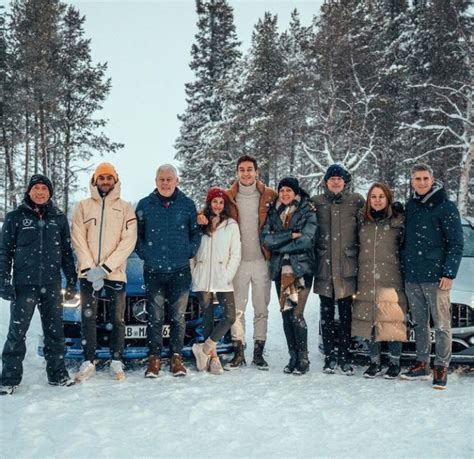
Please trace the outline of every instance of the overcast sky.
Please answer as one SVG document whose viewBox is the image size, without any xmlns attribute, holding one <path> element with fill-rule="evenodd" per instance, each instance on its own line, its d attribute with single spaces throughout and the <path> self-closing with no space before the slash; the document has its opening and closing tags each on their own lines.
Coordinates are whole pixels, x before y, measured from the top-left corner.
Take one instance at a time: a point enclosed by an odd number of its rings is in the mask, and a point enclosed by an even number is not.
<svg viewBox="0 0 474 459">
<path fill-rule="evenodd" d="M 112 140 L 124 143 L 126 147 L 118 153 L 94 158 L 91 164 L 106 160 L 115 164 L 122 181 L 122 197 L 128 200 L 136 201 L 153 190 L 155 172 L 158 164 L 168 162 L 177 164 L 174 160 L 175 151 L 173 146 L 179 131 L 179 122 L 175 116 L 185 110 L 184 84 L 194 78 L 189 68 L 190 50 L 197 30 L 194 0 L 163 1 L 75 1 L 71 2 L 86 16 L 85 30 L 87 37 L 92 38 L 92 54 L 95 62 L 108 62 L 109 67 L 108 74 L 112 79 L 112 89 L 101 116 L 110 120 L 106 131 Z M 323 0 L 303 1 L 263 1 L 231 0 L 238 37 L 242 44 L 242 51 L 246 51 L 250 46 L 251 33 L 256 22 L 267 11 L 278 15 L 280 32 L 287 28 L 291 12 L 295 7 L 299 10 L 302 23 L 309 26 L 314 15 L 318 13 Z M 80 182 L 86 188 L 88 178 L 85 173 Z M 84 191 L 75 195 L 78 200 L 86 195 Z"/>
</svg>

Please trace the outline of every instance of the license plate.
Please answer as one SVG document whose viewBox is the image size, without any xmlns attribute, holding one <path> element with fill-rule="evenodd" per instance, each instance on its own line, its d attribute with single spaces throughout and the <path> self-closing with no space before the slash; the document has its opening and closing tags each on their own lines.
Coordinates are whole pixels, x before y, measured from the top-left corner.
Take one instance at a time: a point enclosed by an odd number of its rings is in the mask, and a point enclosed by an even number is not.
<svg viewBox="0 0 474 459">
<path fill-rule="evenodd" d="M 126 325 L 125 328 L 125 339 L 143 339 L 147 337 L 147 325 Z M 162 334 L 163 338 L 170 338 L 170 325 L 166 324 L 167 325 L 163 325 Z"/>
<path fill-rule="evenodd" d="M 409 332 L 409 336 L 408 341 L 413 342 L 417 341 L 416 340 L 416 336 L 415 329 L 410 329 Z M 432 330 L 430 330 L 430 339 L 431 343 L 434 343 L 435 341 L 435 332 Z"/>
</svg>

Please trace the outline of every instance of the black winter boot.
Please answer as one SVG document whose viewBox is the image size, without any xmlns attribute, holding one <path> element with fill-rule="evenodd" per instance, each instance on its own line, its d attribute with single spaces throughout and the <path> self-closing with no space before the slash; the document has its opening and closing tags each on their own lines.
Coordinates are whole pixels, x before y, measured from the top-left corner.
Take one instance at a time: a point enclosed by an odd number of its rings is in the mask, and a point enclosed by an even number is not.
<svg viewBox="0 0 474 459">
<path fill-rule="evenodd" d="M 244 346 L 242 341 L 233 341 L 234 352 L 234 356 L 231 361 L 228 362 L 224 367 L 225 370 L 234 370 L 246 365 L 246 362 L 244 352 Z"/>
<path fill-rule="evenodd" d="M 297 355 L 297 362 L 296 367 L 293 373 L 295 375 L 302 375 L 308 372 L 309 371 L 310 363 L 308 356 L 308 352 L 306 351 L 299 351 Z"/>
<path fill-rule="evenodd" d="M 268 364 L 263 357 L 263 353 L 265 345 L 265 341 L 261 340 L 257 340 L 254 344 L 254 351 L 252 364 L 256 366 L 260 370 L 268 370 Z"/>
<path fill-rule="evenodd" d="M 284 367 L 283 372 L 287 374 L 290 374 L 294 372 L 297 364 L 297 352 L 295 351 L 289 351 L 290 357 L 290 359 L 287 365 Z"/>
</svg>

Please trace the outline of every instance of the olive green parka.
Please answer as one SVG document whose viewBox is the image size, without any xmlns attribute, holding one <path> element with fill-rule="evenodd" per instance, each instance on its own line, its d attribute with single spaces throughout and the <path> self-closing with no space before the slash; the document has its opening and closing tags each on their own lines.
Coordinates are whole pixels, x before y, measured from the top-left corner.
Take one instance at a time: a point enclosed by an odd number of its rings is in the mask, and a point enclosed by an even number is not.
<svg viewBox="0 0 474 459">
<path fill-rule="evenodd" d="M 341 193 L 335 194 L 326 189 L 324 193 L 310 198 L 316 209 L 319 229 L 316 239 L 315 251 L 316 259 L 316 266 L 314 284 L 314 292 L 327 297 L 332 297 L 333 292 L 336 300 L 353 295 L 356 291 L 358 244 L 358 215 L 365 202 L 361 194 L 351 192 L 346 187 Z"/>
</svg>

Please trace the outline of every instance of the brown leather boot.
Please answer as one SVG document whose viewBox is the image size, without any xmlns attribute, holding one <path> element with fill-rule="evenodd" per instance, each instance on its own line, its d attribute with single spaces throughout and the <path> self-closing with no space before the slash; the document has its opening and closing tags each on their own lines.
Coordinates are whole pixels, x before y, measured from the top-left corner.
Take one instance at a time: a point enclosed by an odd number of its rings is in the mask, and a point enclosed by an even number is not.
<svg viewBox="0 0 474 459">
<path fill-rule="evenodd" d="M 184 365 L 183 362 L 181 355 L 180 355 L 176 353 L 172 355 L 170 362 L 170 370 L 173 376 L 184 376 L 187 374 L 187 370 Z"/>
<path fill-rule="evenodd" d="M 161 367 L 161 362 L 159 357 L 155 356 L 150 356 L 148 362 L 148 367 L 145 373 L 145 378 L 157 378 Z"/>
<path fill-rule="evenodd" d="M 233 370 L 241 367 L 246 365 L 246 362 L 244 352 L 244 346 L 242 341 L 236 341 L 234 342 L 233 343 L 234 351 L 234 355 L 233 359 L 226 364 L 224 368 L 226 370 Z"/>
</svg>

